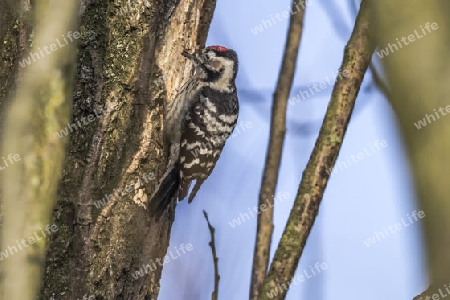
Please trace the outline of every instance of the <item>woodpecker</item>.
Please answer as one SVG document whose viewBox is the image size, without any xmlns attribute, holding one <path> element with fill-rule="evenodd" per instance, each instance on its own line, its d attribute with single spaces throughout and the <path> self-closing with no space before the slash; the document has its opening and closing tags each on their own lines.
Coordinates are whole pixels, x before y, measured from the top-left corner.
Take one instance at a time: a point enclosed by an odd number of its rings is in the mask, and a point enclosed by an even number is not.
<svg viewBox="0 0 450 300">
<path fill-rule="evenodd" d="M 181 88 L 175 97 L 166 107 L 164 118 L 164 131 L 166 140 L 170 145 L 168 166 L 151 201 L 152 210 L 157 217 L 166 209 L 169 204 L 187 197 L 191 183 L 195 180 L 195 184 L 188 198 L 188 203 L 192 201 L 202 184 L 210 175 L 221 153 L 227 139 L 233 131 L 236 125 L 239 111 L 239 107 L 235 81 L 238 69 L 238 59 L 235 51 L 222 46 L 210 46 L 192 54 L 185 51 L 181 54 L 195 63 L 195 73 Z"/>
</svg>

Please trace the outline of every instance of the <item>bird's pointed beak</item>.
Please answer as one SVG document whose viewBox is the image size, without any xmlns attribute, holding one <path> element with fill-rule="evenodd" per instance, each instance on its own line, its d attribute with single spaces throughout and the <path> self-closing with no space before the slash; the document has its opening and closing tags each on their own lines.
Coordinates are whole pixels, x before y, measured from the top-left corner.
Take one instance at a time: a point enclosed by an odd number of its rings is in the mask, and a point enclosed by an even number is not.
<svg viewBox="0 0 450 300">
<path fill-rule="evenodd" d="M 188 52 L 185 49 L 181 54 L 185 57 L 193 61 L 195 64 L 200 65 L 202 64 L 202 62 L 199 58 L 199 57 L 194 54 L 192 54 Z"/>
</svg>

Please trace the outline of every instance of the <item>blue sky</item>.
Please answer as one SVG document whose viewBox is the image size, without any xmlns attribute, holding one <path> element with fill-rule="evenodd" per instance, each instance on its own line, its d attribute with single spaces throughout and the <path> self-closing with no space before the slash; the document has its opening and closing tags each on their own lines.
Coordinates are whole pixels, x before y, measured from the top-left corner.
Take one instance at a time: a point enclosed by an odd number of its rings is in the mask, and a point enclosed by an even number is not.
<svg viewBox="0 0 450 300">
<path fill-rule="evenodd" d="M 338 161 L 343 162 L 361 152 L 357 162 L 332 174 L 321 207 L 296 273 L 302 275 L 317 263 L 326 263 L 327 269 L 290 288 L 287 299 L 348 300 L 357 299 L 374 300 L 385 299 L 410 300 L 427 287 L 421 246 L 421 219 L 415 220 L 412 216 L 413 211 L 418 211 L 403 143 L 390 105 L 381 93 L 374 88 L 371 74 L 367 73 L 363 83 Z M 185 201 L 178 204 L 169 250 L 189 242 L 193 249 L 166 264 L 164 268 L 159 300 L 186 299 L 210 299 L 213 288 L 213 265 L 209 245 L 210 235 L 202 213 L 203 208 L 208 212 L 211 223 L 216 229 L 216 245 L 218 249 L 220 280 L 219 299 L 248 299 L 249 287 L 257 219 L 251 217 L 248 210 L 257 204 L 268 141 L 271 104 L 284 46 L 288 19 L 277 22 L 257 34 L 253 34 L 254 28 L 290 7 L 291 1 L 246 1 L 228 0 L 218 2 L 207 43 L 223 45 L 235 49 L 240 57 L 240 67 L 237 81 L 240 103 L 239 129 L 229 140 L 215 169 L 190 205 Z M 311 0 L 307 10 L 296 73 L 291 96 L 295 96 L 336 73 L 341 63 L 345 44 L 350 36 L 359 4 L 341 0 Z M 272 256 L 276 248 L 294 200 L 301 177 L 315 142 L 333 87 L 328 85 L 324 89 L 305 99 L 288 105 L 287 131 L 276 195 L 279 200 L 275 206 L 275 225 L 272 247 Z M 380 238 L 368 247 L 368 239 L 375 238 L 375 232 L 383 232 L 398 223 L 402 229 Z M 251 218 L 233 228 L 230 223 L 248 213 Z M 375 148 L 376 141 L 384 141 L 385 147 Z M 375 54 L 377 66 L 381 63 Z"/>
</svg>

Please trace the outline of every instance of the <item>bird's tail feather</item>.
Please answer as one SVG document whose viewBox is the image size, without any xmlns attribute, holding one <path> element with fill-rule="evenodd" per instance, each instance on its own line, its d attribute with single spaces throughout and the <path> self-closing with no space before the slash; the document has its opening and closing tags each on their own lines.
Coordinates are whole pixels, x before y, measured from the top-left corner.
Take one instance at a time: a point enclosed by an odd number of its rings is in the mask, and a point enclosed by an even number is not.
<svg viewBox="0 0 450 300">
<path fill-rule="evenodd" d="M 168 170 L 161 180 L 157 190 L 152 199 L 150 205 L 150 212 L 158 219 L 172 202 L 176 200 L 178 194 L 180 183 L 180 167 L 178 163 L 170 170 Z"/>
</svg>

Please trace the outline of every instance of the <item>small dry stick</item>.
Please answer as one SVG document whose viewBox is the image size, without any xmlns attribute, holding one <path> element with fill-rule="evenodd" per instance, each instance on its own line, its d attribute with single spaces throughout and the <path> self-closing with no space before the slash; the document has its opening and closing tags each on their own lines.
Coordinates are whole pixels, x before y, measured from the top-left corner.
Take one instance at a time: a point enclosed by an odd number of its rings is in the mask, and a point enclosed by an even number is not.
<svg viewBox="0 0 450 300">
<path fill-rule="evenodd" d="M 369 5 L 367 0 L 363 0 L 352 35 L 345 49 L 343 61 L 340 74 L 345 75 L 336 82 L 319 135 L 309 161 L 303 174 L 296 198 L 284 231 L 268 273 L 264 281 L 258 300 L 284 300 L 288 290 L 280 286 L 289 286 L 290 281 L 294 274 L 319 208 L 329 176 L 329 172 L 335 164 L 354 106 L 361 84 L 375 48 L 371 41 L 371 17 Z M 274 290 L 278 295 L 273 297 Z"/>
<path fill-rule="evenodd" d="M 254 251 L 252 276 L 250 292 L 250 300 L 256 300 L 260 290 L 269 265 L 270 246 L 272 238 L 273 228 L 273 206 L 275 190 L 277 184 L 283 144 L 286 130 L 286 114 L 287 102 L 290 92 L 294 76 L 300 41 L 302 37 L 305 1 L 301 0 L 297 5 L 295 0 L 292 5 L 304 7 L 291 17 L 286 43 L 284 55 L 273 100 L 271 123 L 270 138 L 259 198 L 259 202 L 258 207 L 263 207 L 270 203 L 266 209 L 261 211 L 258 215 L 257 226 L 257 233 Z"/>
<path fill-rule="evenodd" d="M 214 264 L 215 279 L 215 283 L 214 290 L 212 294 L 212 300 L 216 300 L 218 299 L 218 295 L 219 283 L 220 277 L 218 269 L 218 259 L 215 244 L 215 236 L 214 238 L 215 229 L 210 223 L 208 218 L 208 214 L 203 209 L 204 216 L 208 224 L 208 227 L 210 231 L 211 235 L 211 240 L 209 244 L 210 248 L 211 247 Z"/>
</svg>

